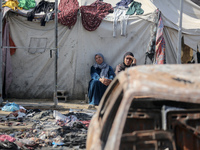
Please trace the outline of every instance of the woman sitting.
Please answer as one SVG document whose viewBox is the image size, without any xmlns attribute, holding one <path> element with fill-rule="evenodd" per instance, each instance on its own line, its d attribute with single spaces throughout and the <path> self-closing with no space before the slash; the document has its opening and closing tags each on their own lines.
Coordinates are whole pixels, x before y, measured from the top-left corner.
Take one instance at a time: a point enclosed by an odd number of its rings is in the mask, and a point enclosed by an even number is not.
<svg viewBox="0 0 200 150">
<path fill-rule="evenodd" d="M 91 68 L 90 72 L 91 76 L 91 79 L 89 83 L 88 91 L 89 103 L 89 107 L 87 108 L 95 108 L 95 105 L 99 105 L 99 103 L 104 93 L 108 86 L 111 82 L 112 80 L 115 76 L 115 74 L 111 66 L 110 66 L 104 62 L 104 56 L 100 53 L 96 53 L 94 59 L 95 57 L 95 63 Z"/>
<path fill-rule="evenodd" d="M 129 67 L 134 66 L 136 66 L 136 58 L 135 60 L 134 56 L 132 52 L 129 52 L 125 53 L 125 54 L 123 58 L 123 63 L 120 64 L 116 66 L 115 74 L 117 74 L 122 71 Z"/>
</svg>

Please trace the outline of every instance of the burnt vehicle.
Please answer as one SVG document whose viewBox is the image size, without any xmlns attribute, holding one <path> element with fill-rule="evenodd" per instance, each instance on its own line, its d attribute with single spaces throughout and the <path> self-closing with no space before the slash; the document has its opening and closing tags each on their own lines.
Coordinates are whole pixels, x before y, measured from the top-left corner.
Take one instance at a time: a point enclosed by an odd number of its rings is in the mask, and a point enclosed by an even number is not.
<svg viewBox="0 0 200 150">
<path fill-rule="evenodd" d="M 102 98 L 99 106 L 89 125 L 86 148 L 88 150 L 200 150 L 200 64 L 187 64 L 185 65 L 151 65 L 139 66 L 127 69 L 116 76 L 112 83 L 110 84 Z"/>
</svg>

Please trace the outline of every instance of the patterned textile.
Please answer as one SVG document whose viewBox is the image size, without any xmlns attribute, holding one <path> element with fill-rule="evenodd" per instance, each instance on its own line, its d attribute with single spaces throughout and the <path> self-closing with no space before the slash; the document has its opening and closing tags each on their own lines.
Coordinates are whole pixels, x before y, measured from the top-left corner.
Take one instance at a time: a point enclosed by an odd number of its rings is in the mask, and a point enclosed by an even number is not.
<svg viewBox="0 0 200 150">
<path fill-rule="evenodd" d="M 165 46 L 166 48 L 165 44 L 165 41 L 163 35 L 163 29 L 164 27 L 161 16 L 160 17 L 158 24 L 156 39 L 156 53 L 155 64 L 165 64 Z"/>
<path fill-rule="evenodd" d="M 61 0 L 59 4 L 58 10 L 62 12 L 58 13 L 58 22 L 69 27 L 69 28 L 74 25 L 75 25 L 75 24 L 77 20 L 77 15 L 79 7 L 79 4 L 77 0 Z"/>
<path fill-rule="evenodd" d="M 108 15 L 109 11 L 112 9 L 113 9 L 111 4 L 109 4 L 98 0 L 96 1 L 90 5 L 88 6 L 81 6 L 80 9 L 81 13 L 82 23 L 85 29 L 89 31 L 93 31 L 97 29 L 99 26 L 103 18 L 107 15 Z"/>
</svg>

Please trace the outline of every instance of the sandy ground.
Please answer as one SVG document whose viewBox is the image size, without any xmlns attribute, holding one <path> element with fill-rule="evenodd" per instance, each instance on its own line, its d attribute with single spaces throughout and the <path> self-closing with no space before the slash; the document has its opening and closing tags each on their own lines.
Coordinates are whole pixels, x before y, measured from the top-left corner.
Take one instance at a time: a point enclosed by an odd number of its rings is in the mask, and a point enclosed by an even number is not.
<svg viewBox="0 0 200 150">
<path fill-rule="evenodd" d="M 4 99 L 3 105 L 1 107 L 4 105 L 5 105 L 6 101 L 11 102 L 9 103 L 13 102 L 24 107 L 26 109 L 32 109 L 51 110 L 57 110 L 62 113 L 66 113 L 67 112 L 71 109 L 88 109 L 88 105 L 90 105 L 84 100 L 67 100 L 66 102 L 63 100 L 59 100 L 57 106 L 55 106 L 55 104 L 53 100 L 51 99 Z M 6 115 L 10 113 L 11 112 L 6 112 L 0 111 L 0 115 Z M 99 106 L 96 106 L 96 110 L 98 107 Z"/>
</svg>

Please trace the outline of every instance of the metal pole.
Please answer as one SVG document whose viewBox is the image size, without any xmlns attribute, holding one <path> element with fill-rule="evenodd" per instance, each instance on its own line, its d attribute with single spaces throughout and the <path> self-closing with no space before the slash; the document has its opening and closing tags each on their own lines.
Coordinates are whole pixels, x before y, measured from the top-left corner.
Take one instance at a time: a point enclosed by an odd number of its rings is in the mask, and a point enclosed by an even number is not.
<svg viewBox="0 0 200 150">
<path fill-rule="evenodd" d="M 30 49 L 28 48 L 33 49 L 43 49 L 56 50 L 58 48 L 52 48 L 38 47 L 21 47 L 15 46 L 17 47 L 8 46 L 4 46 L 1 48 L 11 48 L 24 49 Z"/>
<path fill-rule="evenodd" d="M 166 107 L 167 106 L 163 105 L 161 111 L 162 121 L 161 119 L 162 123 L 162 129 L 165 130 L 167 129 L 167 125 L 166 116 Z"/>
<path fill-rule="evenodd" d="M 178 44 L 177 59 L 177 64 L 181 64 L 181 51 L 182 37 L 182 18 L 183 4 L 183 0 L 180 0 L 180 8 L 179 21 L 178 36 Z"/>
<path fill-rule="evenodd" d="M 55 49 L 56 47 L 55 54 L 55 82 L 54 97 L 54 106 L 56 107 L 58 103 L 57 94 L 57 80 L 58 70 L 57 66 L 58 58 L 58 40 L 57 42 L 58 38 L 58 31 L 57 27 L 58 23 L 57 24 L 58 17 L 57 19 L 58 4 L 58 0 L 55 0 Z"/>
<path fill-rule="evenodd" d="M 2 104 L 3 100 L 2 95 L 3 97 L 3 86 L 2 71 L 2 63 L 3 65 L 2 60 L 2 0 L 0 0 L 0 6 L 1 4 L 0 9 L 1 9 L 0 12 L 0 20 L 1 18 L 0 23 L 0 104 Z"/>
</svg>

